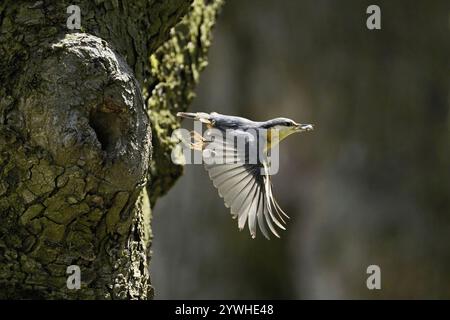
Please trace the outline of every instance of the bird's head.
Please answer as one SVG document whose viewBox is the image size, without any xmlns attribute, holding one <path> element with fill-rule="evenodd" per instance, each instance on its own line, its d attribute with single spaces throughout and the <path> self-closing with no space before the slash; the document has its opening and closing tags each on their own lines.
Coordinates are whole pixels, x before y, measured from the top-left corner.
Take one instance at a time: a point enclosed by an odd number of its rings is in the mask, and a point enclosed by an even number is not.
<svg viewBox="0 0 450 320">
<path fill-rule="evenodd" d="M 313 125 L 309 124 L 300 124 L 290 119 L 286 118 L 276 118 L 265 122 L 262 127 L 265 129 L 270 130 L 270 129 L 277 130 L 279 135 L 279 140 L 281 141 L 292 133 L 309 131 L 313 130 Z"/>
</svg>

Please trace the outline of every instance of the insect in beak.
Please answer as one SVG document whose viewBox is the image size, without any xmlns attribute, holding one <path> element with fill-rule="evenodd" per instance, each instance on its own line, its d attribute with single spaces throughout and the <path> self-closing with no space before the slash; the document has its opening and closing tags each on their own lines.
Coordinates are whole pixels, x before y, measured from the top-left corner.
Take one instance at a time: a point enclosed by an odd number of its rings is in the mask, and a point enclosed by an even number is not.
<svg viewBox="0 0 450 320">
<path fill-rule="evenodd" d="M 315 127 L 311 124 L 296 124 L 295 130 L 298 132 L 312 131 L 314 128 Z"/>
</svg>

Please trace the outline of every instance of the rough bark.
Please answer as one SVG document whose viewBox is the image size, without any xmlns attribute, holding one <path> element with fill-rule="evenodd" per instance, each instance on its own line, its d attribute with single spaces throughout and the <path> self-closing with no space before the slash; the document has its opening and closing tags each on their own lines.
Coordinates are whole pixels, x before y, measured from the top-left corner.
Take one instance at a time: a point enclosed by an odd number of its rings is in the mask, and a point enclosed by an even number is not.
<svg viewBox="0 0 450 320">
<path fill-rule="evenodd" d="M 198 80 L 198 73 L 205 65 L 211 30 L 221 1 L 186 0 L 152 1 L 87 0 L 78 2 L 82 13 L 82 30 L 74 33 L 66 28 L 68 1 L 5 1 L 0 6 L 0 174 L 0 298 L 63 298 L 144 299 L 153 297 L 148 268 L 151 240 L 149 195 L 153 202 L 172 185 L 182 171 L 163 161 L 170 153 L 168 133 L 179 124 L 173 115 L 179 110 L 186 109 L 193 96 L 193 89 Z M 80 290 L 69 290 L 66 285 L 68 265 L 80 265 L 82 285 Z M 156 181 L 146 188 L 150 180 Z"/>
</svg>

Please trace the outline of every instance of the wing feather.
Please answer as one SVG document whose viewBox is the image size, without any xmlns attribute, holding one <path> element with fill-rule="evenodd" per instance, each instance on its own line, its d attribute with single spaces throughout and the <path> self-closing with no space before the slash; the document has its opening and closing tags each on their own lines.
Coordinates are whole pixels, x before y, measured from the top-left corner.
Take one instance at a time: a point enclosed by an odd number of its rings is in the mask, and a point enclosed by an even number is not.
<svg viewBox="0 0 450 320">
<path fill-rule="evenodd" d="M 280 237 L 277 231 L 272 222 L 273 220 L 270 214 L 270 209 L 271 211 L 270 204 L 270 200 L 267 196 L 267 193 L 265 193 L 264 196 L 264 205 L 265 205 L 264 209 L 264 213 L 265 221 L 267 224 L 270 230 L 276 237 L 280 238 Z"/>
<path fill-rule="evenodd" d="M 245 195 L 245 199 L 240 209 L 239 208 L 238 219 L 238 227 L 241 231 L 244 227 L 249 214 L 250 207 L 253 201 L 254 197 L 254 191 L 257 186 L 257 185 L 254 180 L 253 182 L 252 180 L 252 185 L 249 193 Z"/>
<path fill-rule="evenodd" d="M 242 230 L 247 222 L 252 239 L 256 236 L 258 226 L 265 238 L 270 239 L 269 232 L 280 238 L 277 228 L 285 230 L 283 216 L 287 216 L 273 197 L 272 190 L 272 185 L 268 174 L 262 174 L 261 171 L 267 166 L 263 163 L 250 164 L 245 161 L 247 159 L 243 150 L 238 150 L 231 139 L 216 138 L 205 146 L 213 151 L 203 155 L 206 158 L 219 157 L 219 161 L 206 161 L 205 167 L 213 184 L 218 190 L 219 195 L 224 199 L 225 206 L 229 208 L 233 217 L 238 219 L 238 229 Z M 231 162 L 227 161 L 230 159 L 234 160 Z"/>
<path fill-rule="evenodd" d="M 264 222 L 265 217 L 264 214 L 265 209 L 266 211 L 265 202 L 264 193 L 260 191 L 258 202 L 258 208 L 256 216 L 257 216 L 259 229 L 261 229 L 261 233 L 270 241 L 269 232 L 267 231 L 266 224 L 268 222 Z"/>
</svg>

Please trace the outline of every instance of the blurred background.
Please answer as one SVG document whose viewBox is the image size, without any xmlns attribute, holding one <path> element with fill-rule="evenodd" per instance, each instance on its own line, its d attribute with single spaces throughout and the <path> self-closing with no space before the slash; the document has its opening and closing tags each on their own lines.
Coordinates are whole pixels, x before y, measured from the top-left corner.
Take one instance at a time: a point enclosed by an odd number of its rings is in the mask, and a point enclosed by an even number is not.
<svg viewBox="0 0 450 320">
<path fill-rule="evenodd" d="M 241 233 L 201 165 L 189 165 L 175 187 L 155 205 L 153 225 L 154 238 L 151 271 L 157 299 L 227 299 L 430 298 L 450 298 L 450 235 L 449 184 L 450 180 L 449 133 L 449 49 L 450 3 L 445 1 L 228 0 L 218 23 L 207 69 L 202 76 L 197 98 L 190 110 L 232 114 L 260 120 L 283 116 L 305 123 L 315 123 L 315 131 L 292 136 L 281 144 L 280 171 L 274 178 L 274 193 L 281 207 L 292 217 L 281 239 L 265 240 L 261 235 L 252 241 L 247 229 Z M 381 6 L 381 30 L 371 31 L 366 28 L 366 9 L 371 3 Z M 373 263 L 381 267 L 382 290 L 368 290 L 366 268 Z"/>
</svg>

